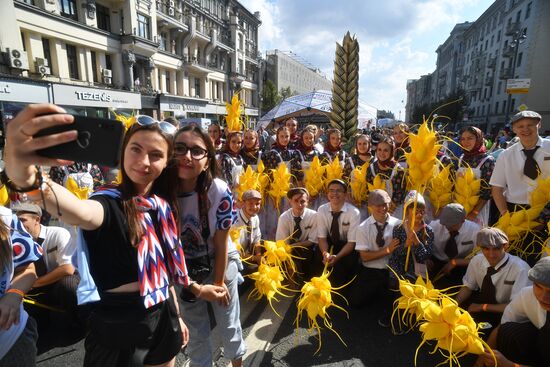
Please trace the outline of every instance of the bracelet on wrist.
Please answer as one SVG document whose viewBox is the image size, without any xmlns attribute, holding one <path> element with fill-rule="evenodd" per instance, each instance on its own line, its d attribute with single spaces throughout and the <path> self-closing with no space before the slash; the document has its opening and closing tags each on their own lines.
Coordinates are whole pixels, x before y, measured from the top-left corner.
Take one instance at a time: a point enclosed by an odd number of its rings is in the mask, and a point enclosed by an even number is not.
<svg viewBox="0 0 550 367">
<path fill-rule="evenodd" d="M 21 298 L 24 298 L 25 294 L 24 292 L 18 289 L 14 288 L 11 288 L 6 291 L 6 295 L 8 293 L 18 294 L 17 295 L 21 296 Z"/>
<path fill-rule="evenodd" d="M 482 305 L 482 309 L 485 313 L 486 312 L 488 308 L 488 304 L 484 304 Z"/>
<path fill-rule="evenodd" d="M 389 256 L 390 252 L 391 252 L 389 247 L 386 247 L 385 251 Z"/>
<path fill-rule="evenodd" d="M 27 187 L 20 187 L 15 185 L 7 175 L 5 169 L 0 172 L 0 178 L 2 182 L 7 188 L 13 192 L 22 193 L 27 193 L 36 190 L 40 189 L 43 181 L 43 178 L 41 169 L 39 166 L 35 166 L 35 179 L 32 185 Z"/>
<path fill-rule="evenodd" d="M 457 265 L 456 259 L 452 259 L 450 262 L 453 267 L 456 267 Z"/>
</svg>

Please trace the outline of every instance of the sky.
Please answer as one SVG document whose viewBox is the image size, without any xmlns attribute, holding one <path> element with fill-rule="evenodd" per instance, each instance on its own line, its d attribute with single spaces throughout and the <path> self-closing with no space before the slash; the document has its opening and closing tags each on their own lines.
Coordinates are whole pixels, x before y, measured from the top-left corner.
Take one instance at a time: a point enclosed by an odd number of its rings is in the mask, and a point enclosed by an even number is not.
<svg viewBox="0 0 550 367">
<path fill-rule="evenodd" d="M 239 0 L 251 12 L 260 11 L 262 24 L 259 29 L 259 49 L 265 55 L 265 50 L 291 51 L 320 69 L 328 78 L 332 78 L 336 42 L 341 43 L 347 31 L 358 39 L 360 49 L 359 82 L 359 100 L 382 110 L 391 110 L 397 118 L 405 118 L 406 84 L 408 79 L 416 79 L 435 70 L 437 55 L 435 51 L 448 37 L 455 24 L 467 21 L 474 22 L 495 0 L 343 0 L 337 1 L 315 0 Z"/>
</svg>

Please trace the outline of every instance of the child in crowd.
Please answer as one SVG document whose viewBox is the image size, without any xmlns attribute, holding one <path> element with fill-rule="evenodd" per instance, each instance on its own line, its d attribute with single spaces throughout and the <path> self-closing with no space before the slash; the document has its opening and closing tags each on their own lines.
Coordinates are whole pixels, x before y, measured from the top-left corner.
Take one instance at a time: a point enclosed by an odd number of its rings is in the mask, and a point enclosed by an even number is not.
<svg viewBox="0 0 550 367">
<path fill-rule="evenodd" d="M 255 190 L 247 190 L 241 196 L 242 206 L 238 211 L 236 220 L 233 224 L 233 228 L 241 228 L 239 242 L 242 248 L 243 258 L 248 259 L 247 263 L 254 263 L 259 265 L 261 260 L 261 246 L 260 248 L 261 235 L 260 224 L 258 214 L 260 210 L 262 199 L 261 194 Z M 245 268 L 255 269 L 257 266 L 246 266 L 245 262 Z"/>
</svg>

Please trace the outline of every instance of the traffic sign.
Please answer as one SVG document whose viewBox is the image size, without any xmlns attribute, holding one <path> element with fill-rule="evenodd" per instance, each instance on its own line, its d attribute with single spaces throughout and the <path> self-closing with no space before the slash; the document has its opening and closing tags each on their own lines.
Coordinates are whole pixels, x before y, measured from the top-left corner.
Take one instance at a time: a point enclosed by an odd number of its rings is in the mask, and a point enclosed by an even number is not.
<svg viewBox="0 0 550 367">
<path fill-rule="evenodd" d="M 528 93 L 530 87 L 531 79 L 508 79 L 507 82 L 506 88 L 506 92 L 509 94 L 523 94 Z"/>
<path fill-rule="evenodd" d="M 522 104 L 518 106 L 518 110 L 520 111 L 524 111 L 528 109 L 528 106 L 526 104 Z"/>
</svg>

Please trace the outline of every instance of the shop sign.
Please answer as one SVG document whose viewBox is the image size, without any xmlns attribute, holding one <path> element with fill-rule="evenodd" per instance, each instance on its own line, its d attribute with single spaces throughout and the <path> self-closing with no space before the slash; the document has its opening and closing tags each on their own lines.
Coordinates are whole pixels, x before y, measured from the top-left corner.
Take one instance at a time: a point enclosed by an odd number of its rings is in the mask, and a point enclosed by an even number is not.
<svg viewBox="0 0 550 367">
<path fill-rule="evenodd" d="M 48 84 L 42 85 L 17 81 L 10 81 L 2 80 L 0 83 L 0 100 L 10 102 L 37 103 L 46 103 L 51 102 L 49 86 Z"/>
<path fill-rule="evenodd" d="M 106 90 L 68 85 L 60 84 L 53 84 L 54 103 L 61 105 L 74 106 L 117 108 L 137 109 L 141 109 L 141 98 L 140 94 L 113 90 Z"/>
</svg>

